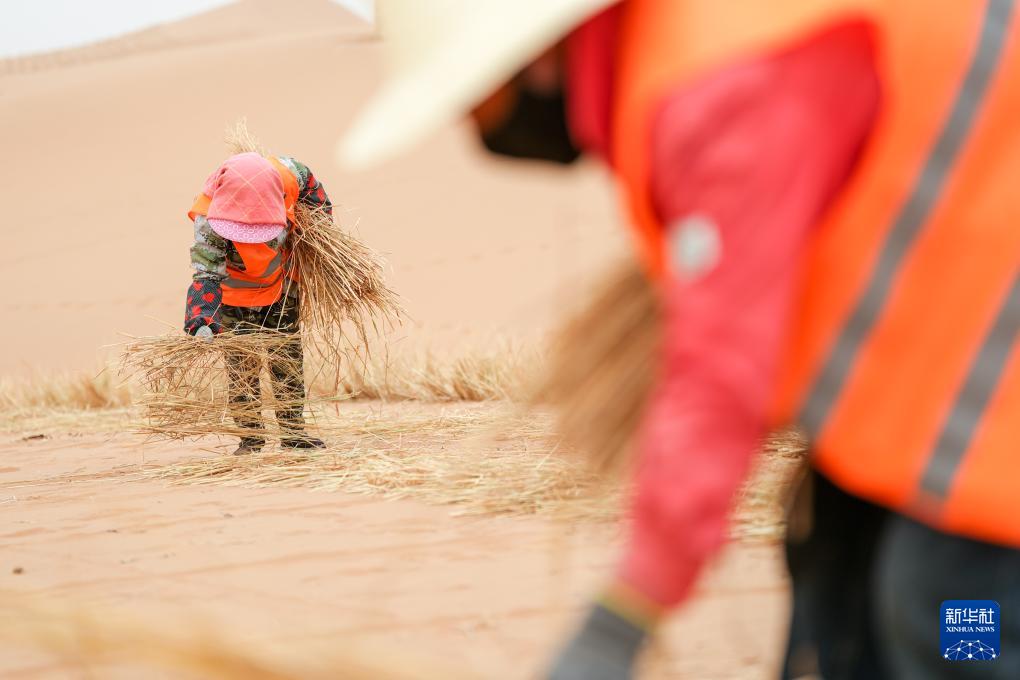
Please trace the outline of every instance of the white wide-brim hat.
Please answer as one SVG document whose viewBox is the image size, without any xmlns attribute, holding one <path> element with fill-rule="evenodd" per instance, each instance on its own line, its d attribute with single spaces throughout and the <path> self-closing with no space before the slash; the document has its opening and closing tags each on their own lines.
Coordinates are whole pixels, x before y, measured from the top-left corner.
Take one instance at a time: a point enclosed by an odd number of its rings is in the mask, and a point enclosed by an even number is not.
<svg viewBox="0 0 1020 680">
<path fill-rule="evenodd" d="M 445 123 L 460 116 L 526 65 L 529 61 L 597 11 L 620 0 L 378 0 L 378 12 L 387 72 L 379 89 L 363 107 L 336 149 L 339 163 L 350 168 L 364 168 L 394 156 Z"/>
</svg>

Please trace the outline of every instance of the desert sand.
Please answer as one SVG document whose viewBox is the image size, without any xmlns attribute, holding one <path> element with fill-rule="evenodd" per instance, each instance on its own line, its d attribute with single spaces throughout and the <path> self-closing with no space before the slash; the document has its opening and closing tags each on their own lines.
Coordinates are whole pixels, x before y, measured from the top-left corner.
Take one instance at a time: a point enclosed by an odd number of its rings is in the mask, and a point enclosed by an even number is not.
<svg viewBox="0 0 1020 680">
<path fill-rule="evenodd" d="M 402 334 L 409 340 L 440 346 L 537 337 L 558 316 L 557 309 L 577 297 L 584 275 L 617 252 L 628 237 L 617 226 L 614 198 L 601 171 L 591 166 L 568 172 L 485 160 L 463 128 L 453 126 L 407 157 L 367 174 L 347 175 L 334 164 L 333 149 L 339 133 L 380 74 L 378 46 L 369 29 L 326 0 L 305 0 L 285 5 L 268 0 L 249 0 L 132 37 L 51 57 L 31 57 L 1 65 L 0 142 L 14 161 L 0 169 L 11 244 L 0 256 L 4 272 L 18 292 L 2 301 L 2 314 L 17 316 L 30 331 L 8 335 L 0 361 L 0 375 L 99 367 L 126 334 L 150 334 L 181 323 L 192 229 L 185 215 L 206 176 L 224 159 L 223 129 L 241 116 L 269 149 L 296 157 L 311 167 L 341 210 L 341 221 L 388 258 L 393 287 L 403 295 L 412 320 Z"/>
<path fill-rule="evenodd" d="M 269 148 L 307 162 L 340 207 L 341 221 L 388 257 L 390 285 L 402 295 L 412 320 L 390 338 L 391 352 L 422 347 L 449 353 L 507 342 L 526 345 L 538 341 L 590 286 L 593 276 L 628 247 L 611 186 L 601 169 L 587 163 L 565 172 L 485 159 L 463 127 L 453 125 L 406 157 L 363 175 L 346 174 L 332 162 L 336 137 L 380 75 L 379 44 L 371 28 L 324 0 L 245 0 L 207 14 L 84 48 L 0 62 L 0 141 L 9 159 L 0 169 L 8 233 L 0 260 L 9 287 L 0 311 L 10 323 L 0 353 L 0 377 L 28 378 L 98 369 L 115 357 L 126 336 L 155 334 L 180 325 L 192 233 L 185 214 L 204 177 L 223 159 L 223 128 L 241 116 Z M 540 667 L 591 591 L 609 575 L 619 543 L 619 527 L 605 523 L 568 524 L 545 517 L 462 517 L 413 499 L 393 500 L 299 489 L 171 485 L 140 472 L 187 458 L 217 456 L 206 444 L 152 443 L 129 433 L 103 434 L 62 426 L 39 431 L 11 425 L 0 436 L 0 590 L 126 613 L 148 624 L 179 616 L 256 647 L 283 650 L 335 641 L 422 656 L 482 677 L 529 677 Z M 735 543 L 705 575 L 692 602 L 670 622 L 653 657 L 648 677 L 757 678 L 775 673 L 786 612 L 786 585 L 775 543 Z M 0 649 L 0 676 L 15 678 L 82 677 L 74 665 L 8 646 Z M 401 409 L 413 406 L 358 404 L 344 408 Z"/>
<path fill-rule="evenodd" d="M 618 526 L 603 522 L 565 522 L 554 517 L 460 517 L 447 508 L 417 502 L 295 489 L 173 485 L 147 478 L 144 472 L 211 453 L 199 445 L 147 442 L 131 434 L 45 435 L 27 429 L 18 436 L 6 434 L 0 448 L 0 510 L 6 518 L 1 533 L 0 591 L 64 602 L 145 623 L 157 630 L 168 621 L 183 621 L 240 645 L 287 654 L 352 646 L 391 658 L 411 657 L 481 678 L 532 678 L 589 595 L 610 571 L 621 540 Z M 706 573 L 689 605 L 670 622 L 650 660 L 649 678 L 757 678 L 772 675 L 782 637 L 784 578 L 773 543 L 748 541 L 732 545 Z M 0 677 L 74 677 L 75 665 L 0 645 Z M 417 409 L 440 412 L 450 406 L 358 403 L 345 407 L 354 411 Z"/>
</svg>

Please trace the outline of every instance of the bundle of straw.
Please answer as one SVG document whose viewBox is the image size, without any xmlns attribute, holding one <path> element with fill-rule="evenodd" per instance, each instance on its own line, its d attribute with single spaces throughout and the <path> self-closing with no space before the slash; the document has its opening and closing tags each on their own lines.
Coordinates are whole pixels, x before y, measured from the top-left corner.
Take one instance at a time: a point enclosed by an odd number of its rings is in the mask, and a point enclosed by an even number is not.
<svg viewBox="0 0 1020 680">
<path fill-rule="evenodd" d="M 563 326 L 554 341 L 545 376 L 531 397 L 531 405 L 550 404 L 558 410 L 558 432 L 570 447 L 580 452 L 598 473 L 615 475 L 625 471 L 632 459 L 634 440 L 657 375 L 663 323 L 661 303 L 658 292 L 638 264 L 631 262 L 607 275 L 589 305 Z M 802 460 L 806 456 L 807 446 L 802 434 L 794 430 L 773 432 L 763 443 L 764 453 Z"/>
<path fill-rule="evenodd" d="M 339 346 L 344 339 L 341 329 L 348 323 L 353 328 L 362 346 L 367 350 L 371 330 L 375 334 L 400 320 L 402 309 L 396 294 L 386 286 L 383 276 L 383 262 L 379 255 L 349 234 L 338 228 L 332 215 L 322 208 L 313 208 L 299 203 L 296 207 L 292 260 L 301 280 L 301 322 L 327 346 Z"/>
<path fill-rule="evenodd" d="M 272 378 L 261 374 L 270 367 L 300 375 L 302 368 L 292 353 L 287 350 L 288 344 L 301 341 L 292 334 L 269 330 L 256 333 L 224 332 L 207 341 L 184 335 L 137 338 L 128 344 L 122 356 L 123 371 L 133 375 L 143 388 L 141 402 L 146 424 L 141 431 L 175 439 L 212 434 L 242 436 L 254 434 L 251 429 L 239 426 L 238 422 L 262 422 L 258 435 L 277 435 L 286 434 L 279 424 L 264 417 L 263 410 L 304 409 L 305 399 L 285 399 L 266 388 L 246 403 L 231 403 L 228 397 L 229 378 L 226 363 L 228 355 L 238 366 L 244 366 L 244 375 L 259 374 L 261 386 L 272 385 Z"/>
<path fill-rule="evenodd" d="M 629 463 L 633 440 L 656 375 L 661 328 L 661 309 L 658 294 L 636 262 L 631 262 L 612 272 L 605 280 L 589 305 L 563 327 L 554 341 L 547 371 L 532 400 L 536 404 L 551 404 L 559 411 L 558 430 L 570 447 L 583 453 L 598 472 L 617 473 Z"/>
<path fill-rule="evenodd" d="M 267 152 L 260 142 L 249 130 L 247 126 L 247 119 L 243 117 L 235 121 L 233 125 L 227 128 L 224 140 L 229 152 L 233 154 L 242 153 L 253 152 L 263 156 L 267 156 Z"/>
</svg>

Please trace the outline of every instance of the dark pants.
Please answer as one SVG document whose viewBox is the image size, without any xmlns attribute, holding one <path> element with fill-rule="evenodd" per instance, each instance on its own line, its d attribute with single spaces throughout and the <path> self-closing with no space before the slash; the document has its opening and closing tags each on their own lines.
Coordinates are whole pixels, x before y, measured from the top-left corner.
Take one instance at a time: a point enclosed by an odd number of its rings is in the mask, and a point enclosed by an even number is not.
<svg viewBox="0 0 1020 680">
<path fill-rule="evenodd" d="M 828 680 L 928 680 L 946 678 L 1020 679 L 1020 551 L 946 534 L 847 494 L 817 473 L 810 473 L 794 507 L 786 548 L 788 564 L 793 586 L 793 612 L 783 678 L 818 677 Z M 940 602 L 951 599 L 996 599 L 1001 607 L 1001 658 L 983 662 L 951 662 L 943 660 L 939 644 Z"/>
<path fill-rule="evenodd" d="M 225 328 L 240 333 L 252 333 L 278 331 L 292 336 L 270 355 L 268 359 L 273 394 L 280 405 L 275 412 L 277 422 L 283 430 L 298 432 L 304 428 L 303 412 L 305 395 L 303 375 L 303 352 L 298 330 L 298 299 L 293 296 L 285 296 L 272 305 L 261 307 L 235 307 L 224 305 L 221 309 L 221 319 Z M 263 362 L 262 358 L 245 354 L 228 352 L 225 361 L 227 371 L 229 399 L 232 405 L 232 417 L 239 427 L 252 430 L 254 438 L 259 438 L 262 431 L 260 377 Z"/>
</svg>

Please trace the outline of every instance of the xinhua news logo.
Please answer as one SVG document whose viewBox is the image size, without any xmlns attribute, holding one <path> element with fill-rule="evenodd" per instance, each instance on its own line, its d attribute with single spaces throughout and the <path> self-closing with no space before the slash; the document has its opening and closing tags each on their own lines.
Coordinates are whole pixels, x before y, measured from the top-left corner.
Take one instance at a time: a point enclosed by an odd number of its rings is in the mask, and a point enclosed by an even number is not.
<svg viewBox="0 0 1020 680">
<path fill-rule="evenodd" d="M 995 661 L 1001 653 L 1000 642 L 1000 608 L 997 602 L 990 600 L 948 600 L 941 603 L 941 626 L 940 643 L 943 658 L 950 661 Z"/>
</svg>

